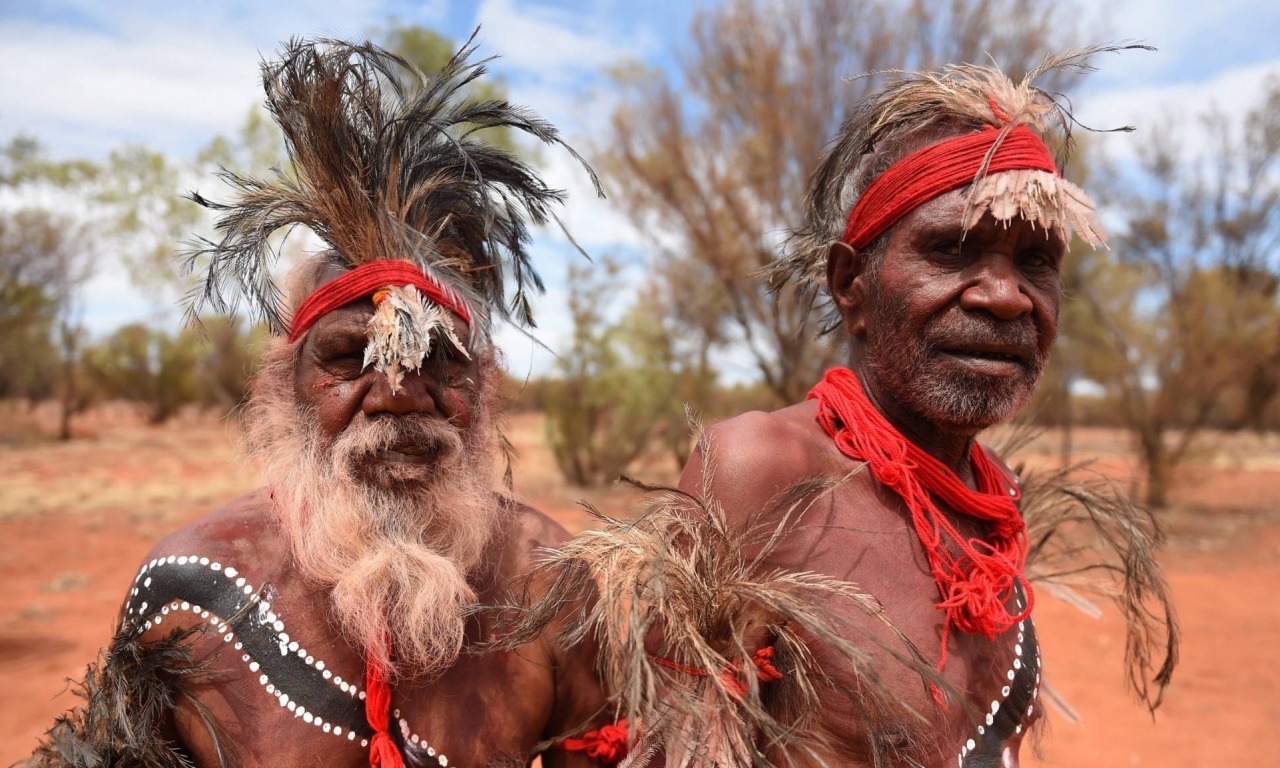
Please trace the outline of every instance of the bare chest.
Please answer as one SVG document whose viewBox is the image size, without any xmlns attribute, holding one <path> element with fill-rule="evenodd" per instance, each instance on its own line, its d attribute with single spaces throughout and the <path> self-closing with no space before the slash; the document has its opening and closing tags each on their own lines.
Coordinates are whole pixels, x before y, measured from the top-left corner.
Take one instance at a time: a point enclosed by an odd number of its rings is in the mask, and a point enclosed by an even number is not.
<svg viewBox="0 0 1280 768">
<path fill-rule="evenodd" d="M 525 653 L 463 653 L 451 669 L 428 680 L 394 679 L 383 722 L 372 703 L 364 656 L 341 637 L 328 616 L 328 594 L 303 585 L 286 574 L 237 566 L 197 555 L 149 564 L 137 581 L 127 609 L 151 637 L 172 628 L 195 627 L 197 656 L 207 662 L 207 671 L 188 688 L 191 694 L 180 703 L 175 724 L 196 758 L 231 753 L 238 765 L 367 765 L 377 726 L 384 726 L 410 766 L 524 765 L 541 735 L 551 706 L 553 682 L 549 665 Z"/>
<path fill-rule="evenodd" d="M 994 638 L 952 630 L 944 642 L 945 615 L 937 606 L 941 597 L 914 526 L 886 499 L 855 492 L 812 514 L 804 527 L 770 558 L 771 564 L 792 569 L 800 566 L 855 583 L 881 605 L 884 613 L 872 616 L 846 600 L 832 598 L 823 606 L 848 638 L 868 653 L 862 669 L 854 669 L 841 654 L 815 640 L 814 661 L 830 679 L 820 697 L 834 703 L 819 714 L 820 726 L 832 746 L 831 761 L 844 765 L 871 765 L 878 756 L 897 755 L 908 765 L 980 767 L 1004 765 L 1004 752 L 1016 752 L 1023 733 L 1037 716 L 1041 659 L 1032 619 L 1013 624 Z M 1021 611 L 1025 595 L 1011 597 L 1006 607 L 1015 614 Z M 941 666 L 942 685 L 932 686 L 926 677 Z M 935 701 L 935 689 L 947 694 L 944 707 Z"/>
</svg>

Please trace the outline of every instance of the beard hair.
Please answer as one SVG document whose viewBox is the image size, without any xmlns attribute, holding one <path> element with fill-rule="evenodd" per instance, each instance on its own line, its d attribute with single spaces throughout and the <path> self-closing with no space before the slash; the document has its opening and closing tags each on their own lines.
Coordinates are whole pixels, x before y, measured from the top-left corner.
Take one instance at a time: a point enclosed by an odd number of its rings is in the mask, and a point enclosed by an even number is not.
<svg viewBox="0 0 1280 768">
<path fill-rule="evenodd" d="M 497 377 L 482 369 L 482 389 L 466 434 L 442 419 L 415 415 L 366 420 L 359 416 L 330 445 L 323 445 L 314 416 L 298 403 L 293 388 L 297 345 L 282 344 L 272 350 L 256 381 L 253 396 L 245 414 L 245 442 L 249 457 L 257 462 L 273 495 L 275 512 L 292 552 L 294 565 L 303 577 L 329 588 L 332 613 L 345 638 L 395 676 L 431 678 L 453 665 L 461 651 L 466 621 L 478 597 L 467 575 L 480 563 L 499 521 L 501 507 L 492 482 L 498 437 L 493 421 Z M 432 460 L 428 465 L 382 465 L 372 460 L 377 452 L 410 441 L 431 450 Z"/>
<path fill-rule="evenodd" d="M 1030 316 L 1007 322 L 979 313 L 968 313 L 956 307 L 928 321 L 918 334 L 913 332 L 906 305 L 885 301 L 879 292 L 873 292 L 866 344 L 866 364 L 877 375 L 883 389 L 902 405 L 945 432 L 975 433 L 1009 419 L 1028 402 L 1045 367 L 1053 340 L 1052 335 L 1041 334 Z M 1036 350 L 1022 374 L 1009 379 L 1000 379 L 954 366 L 939 367 L 940 350 L 975 339 Z"/>
</svg>

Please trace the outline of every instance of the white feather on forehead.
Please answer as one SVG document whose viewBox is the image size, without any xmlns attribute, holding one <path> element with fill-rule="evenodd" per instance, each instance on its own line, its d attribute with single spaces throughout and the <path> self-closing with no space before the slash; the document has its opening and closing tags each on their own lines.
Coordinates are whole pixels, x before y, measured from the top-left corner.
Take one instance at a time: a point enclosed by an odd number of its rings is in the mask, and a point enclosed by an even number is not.
<svg viewBox="0 0 1280 768">
<path fill-rule="evenodd" d="M 415 286 L 391 286 L 377 306 L 367 325 L 367 344 L 364 357 L 364 368 L 372 364 L 376 370 L 386 375 L 392 394 L 398 393 L 404 375 L 418 371 L 431 350 L 434 335 L 453 345 L 467 360 L 471 358 L 469 351 L 454 332 L 452 312 L 427 300 Z"/>
<path fill-rule="evenodd" d="M 975 182 L 970 193 L 963 226 L 965 233 L 975 226 L 985 213 L 990 213 L 995 220 L 1008 226 L 1017 216 L 1046 232 L 1057 227 L 1067 238 L 1073 231 L 1093 248 L 1106 245 L 1107 238 L 1098 218 L 1095 205 L 1086 193 L 1076 185 L 1059 176 L 1042 170 L 1023 169 L 986 174 Z"/>
</svg>

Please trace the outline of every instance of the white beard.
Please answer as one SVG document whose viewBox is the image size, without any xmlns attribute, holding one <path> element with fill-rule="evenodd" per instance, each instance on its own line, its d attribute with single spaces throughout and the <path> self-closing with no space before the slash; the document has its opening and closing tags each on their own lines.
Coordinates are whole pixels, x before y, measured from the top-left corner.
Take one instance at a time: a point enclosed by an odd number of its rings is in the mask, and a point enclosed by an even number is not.
<svg viewBox="0 0 1280 768">
<path fill-rule="evenodd" d="M 329 587 L 333 614 L 346 639 L 394 674 L 429 678 L 452 665 L 461 651 L 466 620 L 477 596 L 466 575 L 480 562 L 499 520 L 499 501 L 491 486 L 494 434 L 483 414 L 491 410 L 482 402 L 475 410 L 475 421 L 466 435 L 440 419 L 423 416 L 390 417 L 371 422 L 359 415 L 331 446 L 321 447 L 315 424 L 296 407 L 292 389 L 292 358 L 269 363 L 261 373 L 246 419 L 246 443 L 274 494 L 277 516 L 291 547 L 296 568 L 307 579 Z M 404 439 L 406 434 L 440 449 L 431 465 L 368 469 L 368 459 L 381 447 Z"/>
</svg>

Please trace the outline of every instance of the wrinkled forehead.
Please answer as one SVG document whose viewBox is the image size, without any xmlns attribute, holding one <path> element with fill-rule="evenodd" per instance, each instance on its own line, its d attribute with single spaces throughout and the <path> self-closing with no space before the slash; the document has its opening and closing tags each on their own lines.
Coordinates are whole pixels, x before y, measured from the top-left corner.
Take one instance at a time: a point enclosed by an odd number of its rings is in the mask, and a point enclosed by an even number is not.
<svg viewBox="0 0 1280 768">
<path fill-rule="evenodd" d="M 338 336 L 362 339 L 367 339 L 369 321 L 375 310 L 371 297 L 365 297 L 356 301 L 334 310 L 319 318 L 307 333 L 308 337 L 314 340 L 321 340 Z"/>
</svg>

